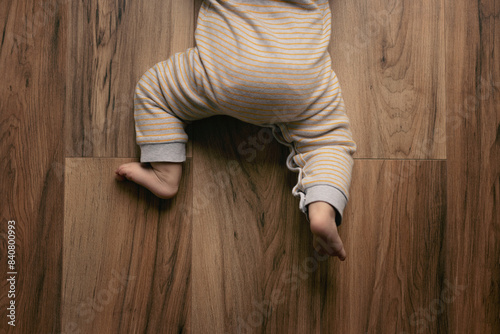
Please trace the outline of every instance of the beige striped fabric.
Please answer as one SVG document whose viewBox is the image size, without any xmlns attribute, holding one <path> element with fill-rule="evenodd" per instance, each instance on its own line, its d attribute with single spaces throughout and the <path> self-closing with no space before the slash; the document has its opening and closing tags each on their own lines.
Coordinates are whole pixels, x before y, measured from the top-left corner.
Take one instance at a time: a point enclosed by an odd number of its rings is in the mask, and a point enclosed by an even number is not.
<svg viewBox="0 0 500 334">
<path fill-rule="evenodd" d="M 196 46 L 157 64 L 145 73 L 136 87 L 135 106 L 136 137 L 141 149 L 141 162 L 167 161 L 184 162 L 187 137 L 184 128 L 190 122 L 215 115 L 228 115 L 249 123 L 271 128 L 276 139 L 291 149 L 286 166 L 300 175 L 292 193 L 300 198 L 300 209 L 307 215 L 307 205 L 316 201 L 325 201 L 338 210 L 337 225 L 341 223 L 344 208 L 348 201 L 353 163 L 352 156 L 356 151 L 338 80 L 332 68 L 328 49 L 331 31 L 331 15 L 328 0 L 293 0 L 287 1 L 267 0 L 205 0 L 200 10 L 195 35 Z"/>
</svg>

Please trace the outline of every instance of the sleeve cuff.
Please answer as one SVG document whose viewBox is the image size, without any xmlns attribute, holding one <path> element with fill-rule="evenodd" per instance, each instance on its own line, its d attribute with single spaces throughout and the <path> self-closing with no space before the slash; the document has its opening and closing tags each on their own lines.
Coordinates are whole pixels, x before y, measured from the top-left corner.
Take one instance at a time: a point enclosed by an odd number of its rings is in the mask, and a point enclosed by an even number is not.
<svg viewBox="0 0 500 334">
<path fill-rule="evenodd" d="M 321 201 L 326 202 L 333 206 L 337 212 L 335 218 L 337 227 L 341 224 L 343 217 L 343 212 L 348 200 L 342 192 L 336 188 L 332 186 L 326 185 L 317 185 L 309 188 L 305 189 L 305 201 L 304 205 L 306 209 L 309 204 L 317 201 Z M 306 215 L 308 218 L 308 214 L 306 210 Z"/>
<path fill-rule="evenodd" d="M 140 146 L 141 150 L 141 156 L 140 160 L 142 163 L 151 162 L 183 162 L 186 160 L 185 143 L 168 143 L 166 144 L 144 144 Z"/>
</svg>

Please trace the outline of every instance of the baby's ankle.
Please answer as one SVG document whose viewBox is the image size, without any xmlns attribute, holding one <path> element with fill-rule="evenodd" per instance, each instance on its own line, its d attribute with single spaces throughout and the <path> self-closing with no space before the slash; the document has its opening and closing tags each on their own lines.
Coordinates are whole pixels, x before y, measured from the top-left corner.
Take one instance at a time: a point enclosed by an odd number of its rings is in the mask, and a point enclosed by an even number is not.
<svg viewBox="0 0 500 334">
<path fill-rule="evenodd" d="M 321 201 L 317 201 L 319 202 L 314 202 L 308 205 L 308 214 L 311 221 L 311 218 L 318 218 L 322 220 L 325 219 L 333 219 L 335 222 L 336 211 L 329 203 Z"/>
<path fill-rule="evenodd" d="M 182 174 L 182 163 L 172 162 L 151 162 L 151 166 L 159 180 L 169 185 L 170 187 L 177 188 L 179 187 L 180 181 Z"/>
</svg>

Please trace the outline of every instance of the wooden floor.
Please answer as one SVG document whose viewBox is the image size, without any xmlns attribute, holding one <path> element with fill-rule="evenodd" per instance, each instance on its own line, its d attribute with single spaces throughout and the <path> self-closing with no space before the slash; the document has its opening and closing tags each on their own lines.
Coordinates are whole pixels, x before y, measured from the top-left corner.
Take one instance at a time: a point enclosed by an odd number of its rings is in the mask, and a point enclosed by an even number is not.
<svg viewBox="0 0 500 334">
<path fill-rule="evenodd" d="M 291 191 L 298 177 L 284 167 L 288 148 L 267 139 L 251 160 L 237 148 L 252 137 L 264 138 L 260 128 L 225 117 L 206 119 L 188 127 L 190 139 L 180 193 L 171 201 L 160 200 L 139 186 L 114 182 L 114 168 L 126 161 L 137 161 L 139 154 L 134 138 L 132 90 L 142 74 L 155 63 L 194 45 L 195 24 L 201 0 L 121 1 L 7 0 L 0 2 L 0 187 L 0 333 L 392 333 L 500 333 L 500 2 L 496 0 L 389 0 L 331 1 L 333 20 L 331 54 L 341 83 L 357 147 L 350 198 L 340 230 L 348 256 L 346 262 L 314 256 L 309 228 Z M 7 308 L 12 298 L 8 297 L 8 221 L 16 221 L 16 327 L 8 325 Z"/>
</svg>

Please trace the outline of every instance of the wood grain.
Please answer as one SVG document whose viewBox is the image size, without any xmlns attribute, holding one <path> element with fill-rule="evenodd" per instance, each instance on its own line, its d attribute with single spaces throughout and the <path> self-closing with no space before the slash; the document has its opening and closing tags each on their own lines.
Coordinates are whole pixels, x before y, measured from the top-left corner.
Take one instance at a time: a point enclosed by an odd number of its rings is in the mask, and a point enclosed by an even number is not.
<svg viewBox="0 0 500 334">
<path fill-rule="evenodd" d="M 63 148 L 61 140 L 63 129 L 65 88 L 67 27 L 66 5 L 62 3 L 42 9 L 40 1 L 1 1 L 0 7 L 0 66 L 2 79 L 0 83 L 0 278 L 0 333 L 44 333 L 60 331 L 60 297 L 62 260 L 61 251 L 63 224 L 63 181 L 61 171 L 63 164 Z M 10 301 L 7 295 L 7 224 L 8 220 L 16 220 L 16 228 L 16 328 L 7 324 L 7 306 Z"/>
<path fill-rule="evenodd" d="M 194 45 L 193 1 L 179 0 L 136 2 L 101 0 L 94 0 L 83 2 L 71 2 L 69 13 L 71 24 L 69 28 L 69 64 L 67 78 L 68 85 L 66 123 L 66 157 L 138 157 L 140 153 L 135 141 L 133 113 L 133 101 L 134 89 L 141 76 L 156 63 L 167 59 L 177 52 L 182 52 Z"/>
<path fill-rule="evenodd" d="M 479 333 L 500 333 L 500 240 L 500 93 L 500 64 L 497 57 L 500 52 L 500 7 L 497 0 L 484 0 L 473 2 L 461 1 L 446 1 L 447 48 L 446 71 L 448 172 L 448 219 L 446 227 L 446 265 L 445 278 L 457 285 L 466 287 L 447 308 L 447 327 L 450 332 Z"/>
<path fill-rule="evenodd" d="M 262 151 L 255 150 L 255 156 L 238 152 L 237 147 L 254 136 L 259 138 L 259 128 L 224 118 L 214 118 L 197 126 L 193 140 L 194 186 L 201 185 L 193 198 L 193 255 L 192 269 L 193 285 L 193 331 L 260 333 L 343 333 L 415 331 L 420 309 L 428 308 L 444 289 L 442 256 L 443 232 L 446 216 L 446 165 L 444 161 L 401 161 L 357 160 L 352 196 L 341 231 L 347 245 L 348 261 L 344 263 L 314 257 L 310 243 L 311 235 L 304 217 L 297 207 L 298 203 L 291 195 L 291 189 L 296 181 L 294 173 L 284 171 L 287 149 L 274 142 L 267 143 Z M 282 303 L 272 303 L 273 291 L 281 297 Z M 435 329 L 439 322 L 430 322 L 427 329 Z M 213 128 L 222 129 L 216 134 L 212 133 Z"/>
<path fill-rule="evenodd" d="M 65 197 L 65 220 L 63 249 L 62 326 L 67 332 L 96 333 L 187 333 L 190 324 L 189 313 L 191 305 L 191 224 L 189 211 L 192 201 L 192 180 L 190 159 L 185 163 L 180 193 L 172 200 L 160 200 L 146 190 L 129 182 L 121 183 L 114 180 L 114 171 L 119 164 L 133 160 L 125 159 L 66 158 Z"/>
<path fill-rule="evenodd" d="M 0 64 L 3 79 L 0 84 L 0 263 L 6 264 L 6 221 L 17 220 L 17 327 L 6 325 L 7 286 L 5 269 L 0 275 L 0 333 L 179 333 L 455 333 L 500 333 L 500 244 L 500 202 L 500 127 L 499 6 L 496 0 L 423 0 L 332 1 L 332 68 L 338 73 L 358 150 L 355 159 L 351 196 L 340 231 L 349 255 L 345 263 L 314 258 L 308 224 L 291 192 L 297 176 L 285 168 L 286 148 L 271 140 L 252 152 L 249 137 L 268 138 L 260 128 L 221 116 L 198 122 L 187 128 L 194 147 L 186 164 L 181 192 L 174 201 L 162 201 L 135 185 L 114 183 L 112 172 L 119 163 L 140 157 L 134 138 L 133 89 L 141 75 L 154 64 L 194 45 L 194 31 L 201 0 L 179 0 L 136 2 L 98 0 L 86 1 L 0 1 Z"/>
<path fill-rule="evenodd" d="M 338 74 L 346 105 L 346 109 L 352 125 L 353 136 L 358 145 L 357 158 L 446 159 L 445 115 L 444 102 L 444 34 L 442 1 L 384 0 L 358 1 L 331 1 L 330 3 L 332 10 L 332 37 L 330 47 L 334 71 Z"/>
<path fill-rule="evenodd" d="M 339 228 L 345 244 L 348 258 L 344 264 L 337 261 L 328 262 L 329 269 L 324 281 L 326 294 L 322 304 L 322 333 L 446 333 L 440 330 L 443 313 L 433 311 L 441 305 L 441 296 L 448 297 L 447 282 L 443 280 L 444 267 L 446 259 L 443 252 L 444 228 L 446 221 L 446 161 L 360 160 L 356 159 L 353 172 L 352 197 L 345 215 L 346 223 Z"/>
<path fill-rule="evenodd" d="M 308 273 L 302 267 L 312 255 L 311 237 L 305 217 L 298 209 L 298 200 L 292 196 L 291 191 L 297 176 L 286 170 L 285 163 L 288 149 L 271 140 L 259 141 L 265 147 L 260 151 L 238 151 L 238 147 L 248 149 L 250 137 L 263 138 L 272 138 L 259 131 L 269 131 L 225 117 L 213 117 L 193 127 L 193 183 L 196 190 L 193 199 L 193 248 L 192 271 L 193 293 L 193 333 L 255 333 L 259 332 L 274 333 L 314 333 L 319 330 L 319 298 L 322 290 L 319 271 Z M 214 133 L 213 128 L 221 129 Z"/>
</svg>

